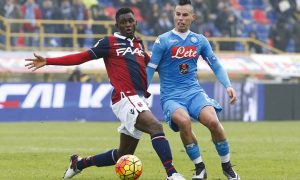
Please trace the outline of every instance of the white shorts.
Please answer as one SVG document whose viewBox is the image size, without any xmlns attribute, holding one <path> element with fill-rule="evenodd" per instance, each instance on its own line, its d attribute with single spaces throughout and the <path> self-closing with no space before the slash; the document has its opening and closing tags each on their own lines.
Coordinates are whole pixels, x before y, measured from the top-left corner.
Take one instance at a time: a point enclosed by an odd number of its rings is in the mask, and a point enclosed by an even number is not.
<svg viewBox="0 0 300 180">
<path fill-rule="evenodd" d="M 146 103 L 143 98 L 139 97 L 138 95 L 130 96 L 125 96 L 122 92 L 121 95 L 121 100 L 111 106 L 114 113 L 121 122 L 121 124 L 118 130 L 119 133 L 123 133 L 137 139 L 140 139 L 143 133 L 134 127 L 139 113 L 145 110 L 149 110 L 150 111 Z"/>
</svg>

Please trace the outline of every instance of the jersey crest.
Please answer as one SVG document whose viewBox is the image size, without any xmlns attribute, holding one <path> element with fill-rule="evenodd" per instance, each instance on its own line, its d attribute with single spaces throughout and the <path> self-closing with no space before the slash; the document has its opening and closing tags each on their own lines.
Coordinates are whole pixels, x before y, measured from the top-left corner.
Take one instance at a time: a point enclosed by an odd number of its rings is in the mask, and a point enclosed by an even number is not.
<svg viewBox="0 0 300 180">
<path fill-rule="evenodd" d="M 189 70 L 189 65 L 186 63 L 181 64 L 179 66 L 179 70 L 181 74 L 187 74 Z"/>
</svg>

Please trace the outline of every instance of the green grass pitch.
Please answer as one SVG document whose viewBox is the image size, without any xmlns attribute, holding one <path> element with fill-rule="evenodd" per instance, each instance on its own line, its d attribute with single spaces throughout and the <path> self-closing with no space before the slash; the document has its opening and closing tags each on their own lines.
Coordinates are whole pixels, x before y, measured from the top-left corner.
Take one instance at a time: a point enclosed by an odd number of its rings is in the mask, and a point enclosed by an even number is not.
<svg viewBox="0 0 300 180">
<path fill-rule="evenodd" d="M 120 123 L 97 122 L 93 123 L 65 122 L 36 122 L 32 123 L 0 123 L 0 180 L 54 180 L 61 179 L 66 167 L 68 166 L 69 156 L 73 153 L 77 153 L 83 156 L 91 155 L 105 151 L 118 146 L 119 140 L 119 135 L 116 130 Z M 223 122 L 230 143 L 231 151 L 231 159 L 235 169 L 239 174 L 243 180 L 300 180 L 300 122 L 285 121 L 281 122 L 261 122 L 257 123 Z M 208 130 L 201 125 L 194 123 L 193 128 L 198 138 L 203 158 L 207 168 L 209 180 L 225 180 L 221 170 L 219 158 L 212 143 Z M 136 151 L 136 155 L 141 159 L 144 165 L 144 170 L 140 180 L 154 180 L 165 179 L 165 174 L 162 166 L 151 145 L 149 136 L 145 133 Z M 178 133 L 173 133 L 164 123 L 164 129 L 172 148 L 175 167 L 188 179 L 191 179 L 193 167 L 192 163 L 188 158 L 181 143 Z M 113 166 L 110 167 L 100 168 L 93 167 L 85 170 L 79 175 L 73 179 L 88 180 L 118 180 Z"/>
</svg>

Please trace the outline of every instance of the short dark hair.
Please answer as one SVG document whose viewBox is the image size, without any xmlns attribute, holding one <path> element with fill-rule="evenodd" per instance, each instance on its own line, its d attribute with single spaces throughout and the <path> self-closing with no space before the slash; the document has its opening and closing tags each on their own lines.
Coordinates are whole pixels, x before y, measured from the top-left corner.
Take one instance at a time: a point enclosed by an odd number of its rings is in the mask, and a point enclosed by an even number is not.
<svg viewBox="0 0 300 180">
<path fill-rule="evenodd" d="M 192 4 L 190 0 L 179 0 L 179 1 L 178 5 L 182 5 L 181 6 L 189 4 L 189 5 L 193 5 Z"/>
<path fill-rule="evenodd" d="M 115 20 L 117 21 L 120 16 L 121 15 L 129 13 L 132 13 L 134 16 L 134 13 L 131 8 L 125 7 L 124 8 L 120 8 L 116 13 Z"/>
</svg>

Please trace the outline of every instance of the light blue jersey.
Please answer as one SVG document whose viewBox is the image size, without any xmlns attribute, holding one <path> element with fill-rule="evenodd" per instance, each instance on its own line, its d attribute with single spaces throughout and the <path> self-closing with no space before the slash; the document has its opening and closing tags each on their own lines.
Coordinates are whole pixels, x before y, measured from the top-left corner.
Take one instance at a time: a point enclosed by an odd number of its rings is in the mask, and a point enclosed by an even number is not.
<svg viewBox="0 0 300 180">
<path fill-rule="evenodd" d="M 213 105 L 218 112 L 222 109 L 218 103 L 208 97 L 199 83 L 197 77 L 197 62 L 200 56 L 206 61 L 213 71 L 217 78 L 224 86 L 226 88 L 230 86 L 230 82 L 227 74 L 214 54 L 208 40 L 202 35 L 189 31 L 185 33 L 179 33 L 173 30 L 160 35 L 153 46 L 151 59 L 147 67 L 147 79 L 149 84 L 151 81 L 155 70 L 157 70 L 159 74 L 161 89 L 161 102 L 166 118 L 170 117 L 173 112 L 178 108 L 184 108 L 194 119 L 198 118 L 199 113 L 204 106 Z"/>
<path fill-rule="evenodd" d="M 155 42 L 152 51 L 152 56 L 150 62 L 148 66 L 158 71 L 161 83 L 161 99 L 162 103 L 169 99 L 170 97 L 174 98 L 178 97 L 187 96 L 196 92 L 203 91 L 203 90 L 197 79 L 197 62 L 200 55 L 203 59 L 207 61 L 210 66 L 215 62 L 218 61 L 214 54 L 210 45 L 207 39 L 202 35 L 197 34 L 190 31 L 183 34 L 180 34 L 173 30 L 159 36 Z M 230 86 L 230 82 L 226 73 L 220 73 L 220 80 L 217 73 L 215 73 L 220 81 L 226 88 Z M 148 78 L 148 83 L 151 81 L 152 77 L 151 74 Z M 218 62 L 219 67 L 221 67 Z M 224 71 L 222 67 L 222 71 Z"/>
</svg>

